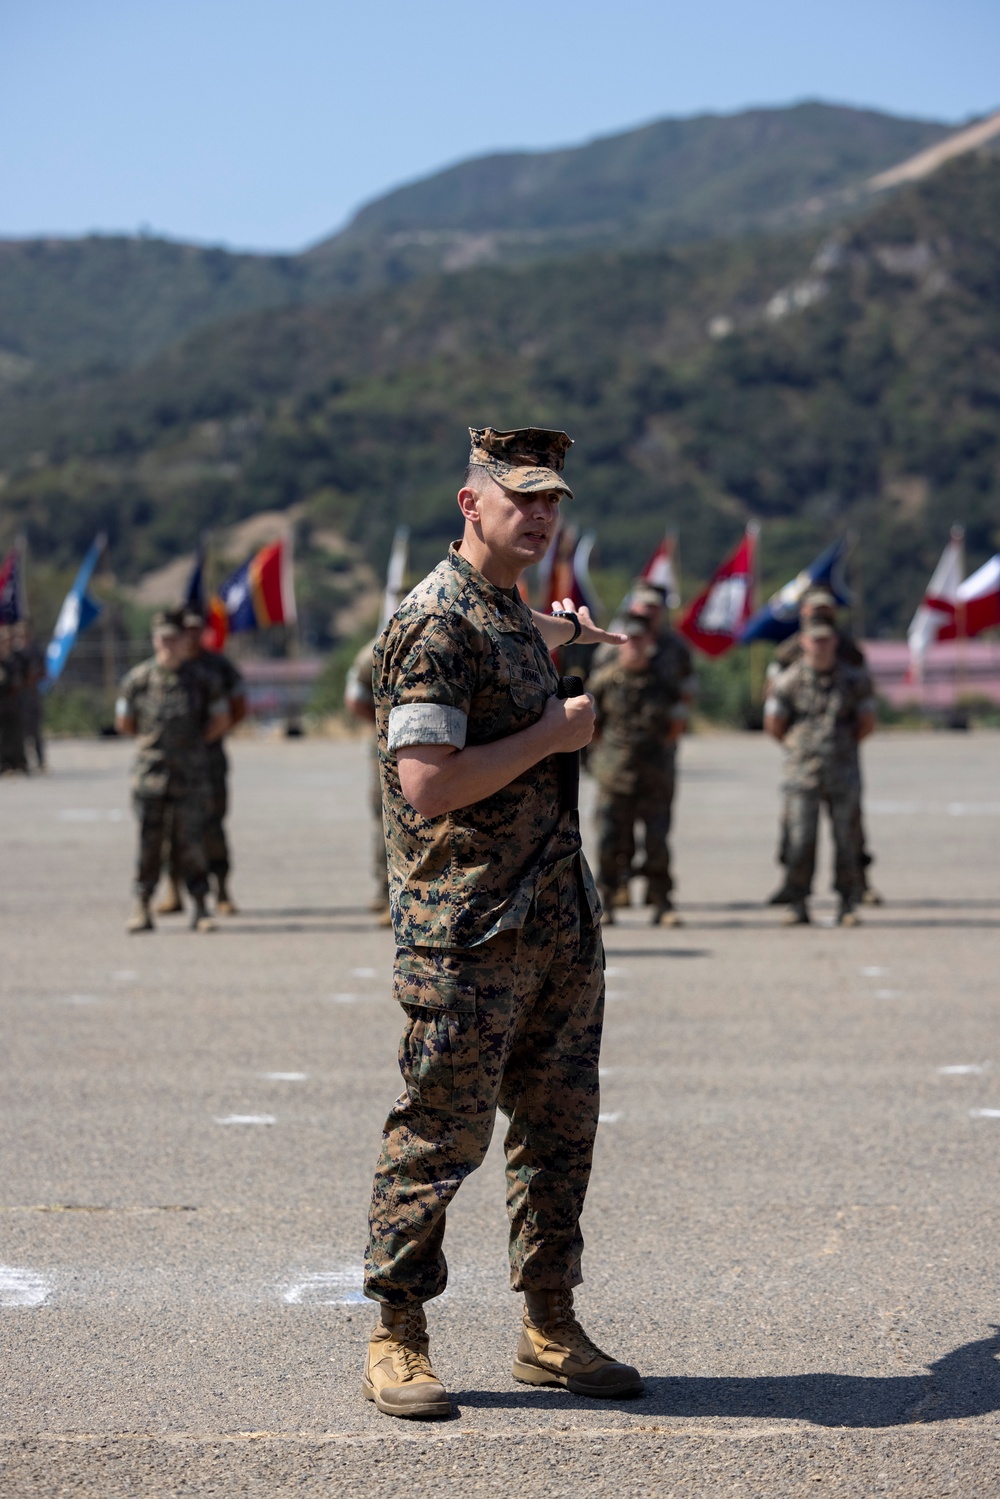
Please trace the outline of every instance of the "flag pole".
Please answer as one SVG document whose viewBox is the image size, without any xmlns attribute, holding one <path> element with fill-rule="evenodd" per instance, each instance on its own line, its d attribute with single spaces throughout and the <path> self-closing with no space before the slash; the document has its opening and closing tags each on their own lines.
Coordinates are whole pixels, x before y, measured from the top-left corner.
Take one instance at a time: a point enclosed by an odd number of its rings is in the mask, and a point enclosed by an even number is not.
<svg viewBox="0 0 1000 1499">
<path fill-rule="evenodd" d="M 759 668 L 760 659 L 763 643 L 755 639 L 750 642 L 748 654 L 749 662 L 749 686 L 750 700 L 749 727 L 756 727 L 756 709 L 763 701 L 763 675 Z M 754 560 L 752 583 L 751 618 L 756 611 L 761 548 L 760 539 L 760 524 L 755 521 L 749 521 L 746 526 L 745 534 L 754 538 Z"/>
<path fill-rule="evenodd" d="M 300 627 L 298 611 L 296 606 L 293 622 L 285 624 L 285 650 L 286 660 L 293 669 L 289 671 L 288 694 L 288 707 L 285 732 L 285 738 L 300 738 L 304 733 L 300 715 L 294 701 L 294 666 L 300 655 Z M 294 580 L 294 539 L 295 529 L 293 521 L 289 526 L 287 534 L 288 555 L 286 564 L 290 575 Z"/>
</svg>

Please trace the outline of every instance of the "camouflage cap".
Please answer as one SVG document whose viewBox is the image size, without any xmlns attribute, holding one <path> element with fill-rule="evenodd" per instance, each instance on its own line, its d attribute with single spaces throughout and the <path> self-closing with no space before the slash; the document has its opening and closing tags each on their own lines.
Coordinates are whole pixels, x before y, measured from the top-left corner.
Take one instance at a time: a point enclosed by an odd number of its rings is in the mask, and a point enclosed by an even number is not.
<svg viewBox="0 0 1000 1499">
<path fill-rule="evenodd" d="M 651 629 L 651 622 L 648 617 L 629 612 L 621 623 L 621 631 L 628 636 L 635 638 L 647 635 Z"/>
<path fill-rule="evenodd" d="M 154 615 L 151 624 L 151 634 L 162 637 L 175 636 L 180 633 L 180 625 L 176 613 L 172 612 L 161 611 Z"/>
<path fill-rule="evenodd" d="M 804 633 L 809 639 L 830 639 L 835 638 L 836 632 L 830 624 L 824 621 L 816 621 L 805 624 Z"/>
<path fill-rule="evenodd" d="M 179 623 L 184 630 L 203 629 L 205 621 L 201 611 L 191 606 L 186 606 L 180 613 Z"/>
<path fill-rule="evenodd" d="M 629 607 L 633 609 L 639 607 L 663 608 L 666 601 L 666 590 L 649 583 L 645 580 L 641 580 L 632 590 L 629 599 Z"/>
<path fill-rule="evenodd" d="M 818 609 L 834 610 L 838 607 L 836 597 L 829 589 L 822 586 L 817 586 L 807 589 L 802 598 L 800 608 L 813 610 Z"/>
<path fill-rule="evenodd" d="M 504 489 L 522 493 L 557 490 L 572 498 L 572 491 L 561 476 L 566 454 L 573 441 L 562 431 L 530 428 L 499 431 L 490 427 L 469 428 L 471 445 L 469 464 L 484 467 Z"/>
</svg>

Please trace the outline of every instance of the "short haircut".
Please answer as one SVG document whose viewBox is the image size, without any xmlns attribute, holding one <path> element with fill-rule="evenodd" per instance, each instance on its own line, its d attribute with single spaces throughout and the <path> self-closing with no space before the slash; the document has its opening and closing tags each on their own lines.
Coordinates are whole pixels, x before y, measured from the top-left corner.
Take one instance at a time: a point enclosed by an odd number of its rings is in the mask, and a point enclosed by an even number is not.
<svg viewBox="0 0 1000 1499">
<path fill-rule="evenodd" d="M 476 464 L 468 464 L 465 473 L 463 487 L 468 487 L 482 494 L 487 485 L 496 482 L 491 473 L 484 465 Z"/>
</svg>

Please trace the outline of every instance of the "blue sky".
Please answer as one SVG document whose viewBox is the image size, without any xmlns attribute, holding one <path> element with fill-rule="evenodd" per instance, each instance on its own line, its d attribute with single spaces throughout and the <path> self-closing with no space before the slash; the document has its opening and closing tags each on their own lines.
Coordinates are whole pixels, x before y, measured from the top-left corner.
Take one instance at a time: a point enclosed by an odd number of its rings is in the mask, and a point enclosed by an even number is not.
<svg viewBox="0 0 1000 1499">
<path fill-rule="evenodd" d="M 254 249 L 297 249 L 339 227 L 361 202 L 458 159 L 496 149 L 572 144 L 655 118 L 817 97 L 956 122 L 1000 106 L 1000 4 L 993 0 L 837 0 L 836 4 L 783 0 L 613 0 L 503 0 L 159 0 L 0 0 L 0 236 L 150 230 L 180 238 Z"/>
</svg>

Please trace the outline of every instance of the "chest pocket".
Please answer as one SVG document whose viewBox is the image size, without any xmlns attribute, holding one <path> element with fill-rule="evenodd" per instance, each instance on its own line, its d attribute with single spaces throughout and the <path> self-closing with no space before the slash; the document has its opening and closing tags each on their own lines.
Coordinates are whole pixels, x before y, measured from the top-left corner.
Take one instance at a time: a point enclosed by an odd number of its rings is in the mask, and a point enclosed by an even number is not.
<svg viewBox="0 0 1000 1499">
<path fill-rule="evenodd" d="M 493 658 L 482 698 L 484 728 L 489 739 L 505 737 L 534 723 L 541 716 L 546 700 L 556 690 L 557 678 L 549 656 L 529 632 L 509 626 L 505 621 L 491 621 L 487 631 Z"/>
</svg>

